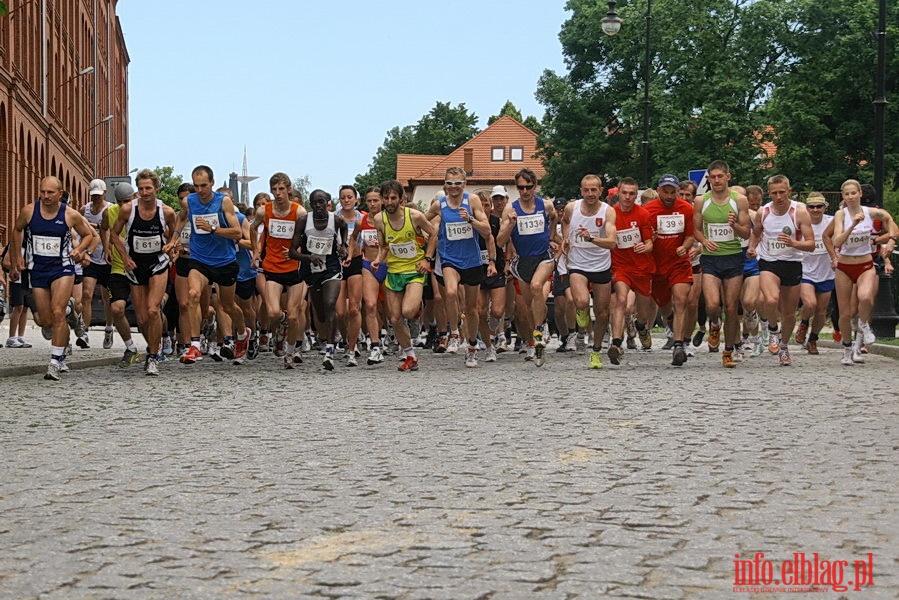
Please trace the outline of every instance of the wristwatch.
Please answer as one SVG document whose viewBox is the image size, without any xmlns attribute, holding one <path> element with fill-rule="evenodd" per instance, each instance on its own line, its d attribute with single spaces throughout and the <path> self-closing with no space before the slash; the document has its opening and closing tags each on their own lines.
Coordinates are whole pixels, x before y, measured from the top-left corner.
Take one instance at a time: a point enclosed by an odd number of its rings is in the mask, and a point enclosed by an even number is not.
<svg viewBox="0 0 899 600">
<path fill-rule="evenodd" d="M 425 256 L 424 259 L 426 261 L 430 263 L 430 264 L 434 264 L 435 263 L 435 259 L 436 258 L 432 257 Z"/>
<path fill-rule="evenodd" d="M 215 225 L 213 225 L 212 224 L 210 233 L 214 233 L 213 234 L 217 231 L 218 227 Z"/>
<path fill-rule="evenodd" d="M 471 216 L 469 216 L 467 221 L 470 225 L 473 221 L 473 217 Z"/>
</svg>

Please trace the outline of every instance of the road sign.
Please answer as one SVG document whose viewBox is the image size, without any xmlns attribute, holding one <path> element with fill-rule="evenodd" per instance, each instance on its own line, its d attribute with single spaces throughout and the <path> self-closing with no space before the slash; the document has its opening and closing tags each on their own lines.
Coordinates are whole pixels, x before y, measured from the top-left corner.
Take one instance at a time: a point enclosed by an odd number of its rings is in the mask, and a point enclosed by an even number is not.
<svg viewBox="0 0 899 600">
<path fill-rule="evenodd" d="M 699 195 L 703 194 L 710 189 L 708 183 L 707 177 L 708 175 L 707 170 L 704 169 L 700 170 L 693 170 L 689 171 L 689 179 L 697 185 L 697 190 L 696 194 Z"/>
</svg>

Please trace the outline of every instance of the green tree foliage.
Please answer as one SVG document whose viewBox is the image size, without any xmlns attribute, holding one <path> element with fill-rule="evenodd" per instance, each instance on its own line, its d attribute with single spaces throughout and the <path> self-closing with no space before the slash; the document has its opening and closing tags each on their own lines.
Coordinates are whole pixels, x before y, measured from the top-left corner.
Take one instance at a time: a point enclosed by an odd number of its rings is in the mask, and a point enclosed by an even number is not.
<svg viewBox="0 0 899 600">
<path fill-rule="evenodd" d="M 790 175 L 795 189 L 837 189 L 846 178 L 854 178 L 870 182 L 873 176 L 873 100 L 876 94 L 875 75 L 877 60 L 876 40 L 872 33 L 877 28 L 878 8 L 876 0 L 832 0 L 828 2 L 798 0 L 794 3 L 796 27 L 785 43 L 792 60 L 779 79 L 764 110 L 767 123 L 772 126 L 772 137 L 777 146 L 774 168 Z M 885 187 L 896 189 L 895 175 L 899 169 L 899 137 L 897 95 L 899 91 L 899 58 L 895 52 L 897 1 L 889 0 L 888 5 L 887 58 L 887 115 L 885 166 L 886 178 Z"/>
<path fill-rule="evenodd" d="M 500 110 L 499 114 L 489 117 L 487 124 L 489 126 L 503 116 L 510 116 L 536 133 L 540 133 L 542 129 L 541 123 L 535 116 L 531 115 L 523 117 L 521 112 L 514 104 L 511 100 L 507 100 Z"/>
<path fill-rule="evenodd" d="M 3 16 L 9 13 L 8 7 L 5 2 L 0 2 L 0 16 Z"/>
<path fill-rule="evenodd" d="M 449 103 L 437 102 L 435 106 L 414 125 L 395 127 L 388 131 L 384 143 L 377 150 L 367 172 L 356 176 L 355 181 L 356 186 L 362 193 L 371 186 L 378 185 L 383 181 L 396 178 L 397 154 L 415 154 L 438 155 L 448 154 L 479 132 L 477 127 L 478 117 L 472 113 L 461 103 L 454 107 Z"/>
<path fill-rule="evenodd" d="M 702 168 L 715 157 L 729 161 L 740 183 L 753 183 L 761 177 L 758 141 L 754 135 L 763 125 L 758 109 L 770 90 L 775 76 L 789 59 L 782 48 L 782 39 L 789 35 L 791 10 L 788 0 L 753 1 L 749 0 L 656 0 L 652 3 L 650 91 L 650 177 L 669 171 L 685 175 L 689 169 Z M 643 104 L 647 1 L 619 2 L 619 14 L 624 23 L 617 37 L 603 35 L 600 22 L 608 7 L 593 0 L 568 0 L 571 18 L 563 24 L 560 37 L 569 71 L 564 76 L 546 70 L 540 80 L 536 96 L 546 107 L 539 144 L 549 171 L 543 185 L 547 193 L 571 193 L 584 173 L 591 172 L 616 178 L 623 175 L 640 176 Z"/>
<path fill-rule="evenodd" d="M 307 173 L 305 176 L 294 178 L 292 185 L 293 189 L 299 194 L 301 201 L 307 210 L 311 210 L 311 206 L 308 201 L 309 195 L 312 191 L 311 186 L 311 181 L 310 177 Z"/>
<path fill-rule="evenodd" d="M 181 211 L 181 206 L 178 198 L 177 191 L 178 187 L 183 183 L 183 179 L 181 175 L 173 175 L 174 168 L 170 166 L 158 166 L 153 169 L 160 180 L 161 186 L 157 194 L 157 198 L 161 200 L 167 205 L 177 211 Z"/>
</svg>

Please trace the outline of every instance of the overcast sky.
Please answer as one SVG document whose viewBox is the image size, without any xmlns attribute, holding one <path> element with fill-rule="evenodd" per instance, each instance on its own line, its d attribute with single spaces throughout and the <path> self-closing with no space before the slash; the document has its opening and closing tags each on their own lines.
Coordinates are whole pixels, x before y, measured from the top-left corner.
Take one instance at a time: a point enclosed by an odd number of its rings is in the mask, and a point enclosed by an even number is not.
<svg viewBox="0 0 899 600">
<path fill-rule="evenodd" d="M 240 173 L 243 149 L 247 147 L 249 174 L 261 177 L 250 186 L 251 194 L 268 190 L 268 176 L 282 170 L 293 178 L 309 175 L 313 188 L 320 187 L 335 195 L 340 185 L 353 182 L 355 175 L 365 171 L 389 128 L 413 124 L 438 102 L 462 103 L 480 118 L 480 127 L 510 99 L 525 115 L 542 117 L 543 109 L 533 97 L 538 78 L 545 69 L 564 70 L 558 33 L 568 14 L 560 0 L 460 0 L 449 4 L 404 0 L 381 3 L 349 1 L 311 2 L 207 0 L 124 0 L 117 7 L 131 61 L 129 72 L 130 118 L 129 161 L 131 167 L 170 166 L 187 181 L 197 163 L 213 167 L 217 183 L 226 183 L 231 170 Z"/>
</svg>

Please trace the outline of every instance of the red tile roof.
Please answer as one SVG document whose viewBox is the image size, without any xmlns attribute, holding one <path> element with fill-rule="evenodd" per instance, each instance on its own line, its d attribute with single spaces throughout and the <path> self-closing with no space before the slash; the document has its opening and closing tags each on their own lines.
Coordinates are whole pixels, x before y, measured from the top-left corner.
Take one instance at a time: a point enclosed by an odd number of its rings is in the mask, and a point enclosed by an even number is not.
<svg viewBox="0 0 899 600">
<path fill-rule="evenodd" d="M 510 116 L 503 116 L 448 155 L 438 156 L 399 154 L 397 158 L 397 178 L 405 187 L 413 187 L 417 185 L 439 183 L 443 181 L 446 169 L 452 166 L 465 167 L 465 148 L 472 149 L 472 169 L 467 179 L 472 183 L 514 183 L 514 176 L 521 168 L 528 168 L 534 171 L 540 181 L 546 172 L 541 159 L 535 158 L 537 134 Z M 510 161 L 510 151 L 512 147 L 523 147 L 523 161 Z M 492 147 L 504 147 L 504 161 L 492 161 Z"/>
</svg>

